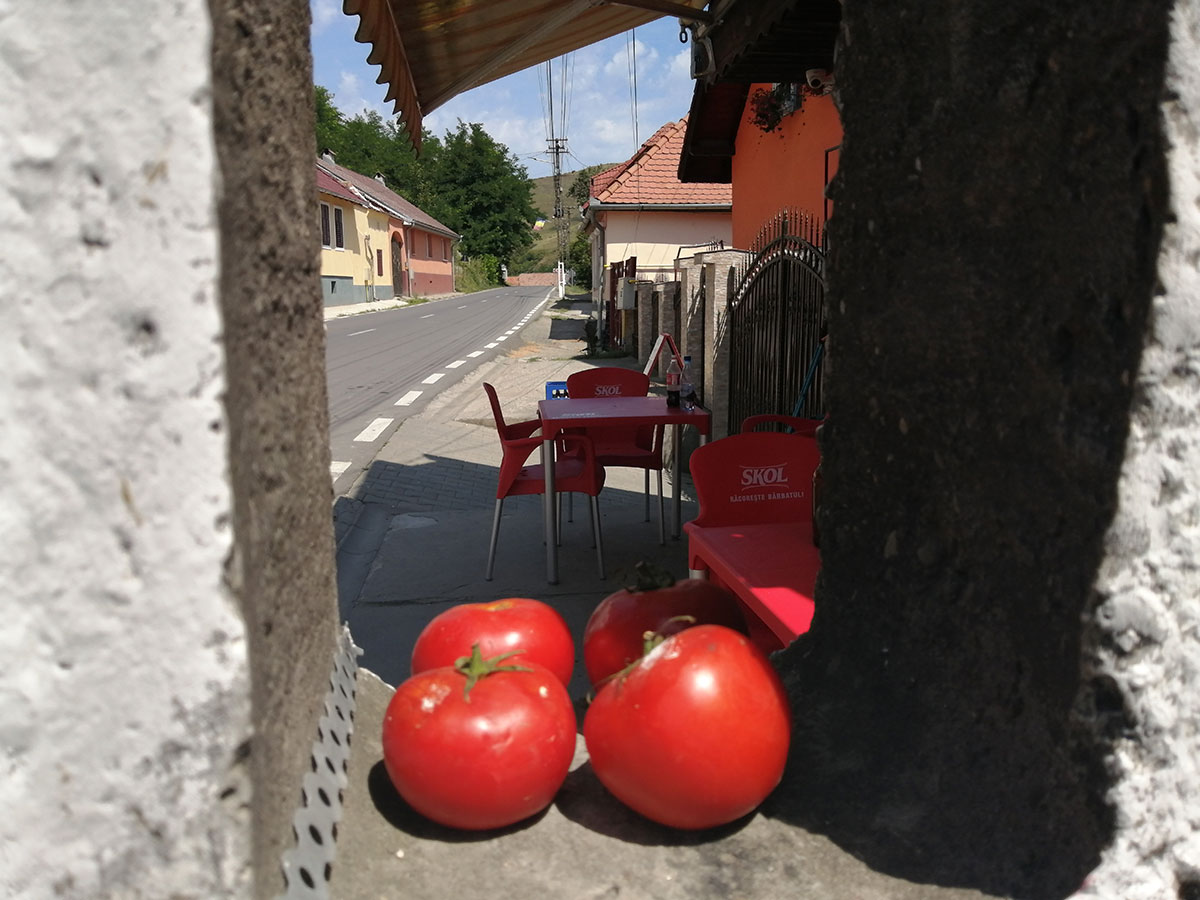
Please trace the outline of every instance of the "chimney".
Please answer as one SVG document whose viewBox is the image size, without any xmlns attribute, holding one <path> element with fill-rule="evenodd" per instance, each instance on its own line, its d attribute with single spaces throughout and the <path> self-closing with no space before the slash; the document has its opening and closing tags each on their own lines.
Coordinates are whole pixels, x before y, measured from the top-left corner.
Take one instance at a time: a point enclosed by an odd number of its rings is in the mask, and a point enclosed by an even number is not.
<svg viewBox="0 0 1200 900">
<path fill-rule="evenodd" d="M 383 173 L 378 172 L 373 176 L 378 182 L 386 187 L 386 184 Z"/>
<path fill-rule="evenodd" d="M 327 148 L 322 151 L 321 156 L 322 160 L 332 164 L 336 164 L 335 152 Z"/>
</svg>

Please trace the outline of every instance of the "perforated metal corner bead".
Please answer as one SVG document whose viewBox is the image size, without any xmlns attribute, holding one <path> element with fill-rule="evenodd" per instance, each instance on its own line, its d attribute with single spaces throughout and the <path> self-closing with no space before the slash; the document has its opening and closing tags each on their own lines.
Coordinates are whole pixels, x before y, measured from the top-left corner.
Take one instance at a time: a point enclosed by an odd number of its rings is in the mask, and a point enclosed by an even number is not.
<svg viewBox="0 0 1200 900">
<path fill-rule="evenodd" d="M 328 888 L 336 851 L 337 825 L 342 817 L 355 709 L 356 685 L 358 670 L 357 658 L 363 651 L 353 643 L 349 629 L 343 625 L 321 718 L 317 730 L 317 739 L 312 746 L 310 771 L 302 779 L 301 804 L 292 817 L 295 845 L 283 854 L 282 867 L 286 885 L 282 900 L 329 900 Z"/>
</svg>

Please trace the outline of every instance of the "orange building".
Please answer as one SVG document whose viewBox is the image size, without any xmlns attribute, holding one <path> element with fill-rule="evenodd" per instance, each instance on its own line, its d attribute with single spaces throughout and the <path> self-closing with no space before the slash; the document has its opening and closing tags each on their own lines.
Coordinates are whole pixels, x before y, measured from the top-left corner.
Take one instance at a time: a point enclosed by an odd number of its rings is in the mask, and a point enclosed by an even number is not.
<svg viewBox="0 0 1200 900">
<path fill-rule="evenodd" d="M 813 93 L 802 84 L 719 84 L 696 90 L 679 174 L 684 181 L 724 181 L 732 185 L 732 246 L 749 249 L 764 223 L 786 209 L 806 214 L 822 227 L 832 211 L 825 189 L 836 171 L 842 135 L 840 118 L 830 93 Z"/>
</svg>

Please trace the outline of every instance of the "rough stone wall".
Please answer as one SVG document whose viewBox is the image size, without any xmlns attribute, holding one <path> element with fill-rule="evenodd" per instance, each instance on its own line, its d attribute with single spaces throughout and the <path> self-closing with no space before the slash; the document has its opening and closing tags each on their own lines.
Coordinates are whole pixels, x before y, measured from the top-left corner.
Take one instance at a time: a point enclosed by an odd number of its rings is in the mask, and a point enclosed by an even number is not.
<svg viewBox="0 0 1200 900">
<path fill-rule="evenodd" d="M 1147 0 L 1050 5 L 1026 0 L 936 1 L 917 5 L 844 4 L 837 74 L 845 134 L 830 226 L 830 421 L 823 434 L 822 570 L 813 629 L 779 659 L 797 706 L 794 775 L 772 799 L 772 813 L 826 832 L 877 868 L 922 881 L 976 886 L 1006 896 L 1057 899 L 1078 889 L 1117 834 L 1113 860 L 1151 868 L 1154 855 L 1187 855 L 1181 834 L 1190 826 L 1179 779 L 1194 785 L 1195 735 L 1169 708 L 1195 676 L 1195 570 L 1183 525 L 1194 529 L 1195 488 L 1176 475 L 1195 455 L 1195 406 L 1194 187 L 1176 182 L 1177 211 L 1168 210 L 1166 148 L 1160 125 L 1168 29 L 1168 5 Z M 1168 108 L 1178 135 L 1192 145 L 1193 71 L 1187 70 L 1189 97 Z M 1146 816 L 1159 818 L 1161 840 L 1143 841 Z M 1194 3 L 1182 5 L 1194 58 Z M 1175 214 L 1180 228 L 1170 230 L 1160 266 L 1160 238 Z"/>
<path fill-rule="evenodd" d="M 247 895 L 251 879 L 249 789 L 240 753 L 250 735 L 249 666 L 243 619 L 222 574 L 233 544 L 224 392 L 233 388 L 225 370 L 217 280 L 222 261 L 218 243 L 207 9 L 197 3 L 82 4 L 50 0 L 0 7 L 0 289 L 4 318 L 0 341 L 0 508 L 5 547 L 0 556 L 0 659 L 0 752 L 5 776 L 0 784 L 0 896 L 29 898 L 209 898 Z"/>
<path fill-rule="evenodd" d="M 235 491 L 233 530 L 236 542 L 227 576 L 243 607 L 253 665 L 252 701 L 256 729 L 248 761 L 254 784 L 253 846 L 258 896 L 275 896 L 282 886 L 279 856 L 292 841 L 291 814 L 297 805 L 333 663 L 336 605 L 323 329 L 312 164 L 315 148 L 308 6 L 303 0 L 213 0 L 214 37 L 213 60 L 217 145 L 223 189 L 220 210 L 222 248 L 221 291 L 229 381 L 226 404 L 230 430 L 230 475 Z"/>
<path fill-rule="evenodd" d="M 1171 197 L 1158 265 L 1160 288 L 1153 299 L 1140 367 L 1135 380 L 1126 456 L 1119 485 L 1117 514 L 1109 531 L 1085 647 L 1087 672 L 1107 689 L 1086 712 L 1114 746 L 1106 761 L 1115 782 L 1110 796 L 1117 810 L 1115 839 L 1083 895 L 1128 900 L 1200 897 L 1200 567 L 1196 566 L 1200 543 L 1200 377 L 1200 157 L 1200 5 L 1186 2 L 1175 7 L 1163 113 Z"/>
</svg>

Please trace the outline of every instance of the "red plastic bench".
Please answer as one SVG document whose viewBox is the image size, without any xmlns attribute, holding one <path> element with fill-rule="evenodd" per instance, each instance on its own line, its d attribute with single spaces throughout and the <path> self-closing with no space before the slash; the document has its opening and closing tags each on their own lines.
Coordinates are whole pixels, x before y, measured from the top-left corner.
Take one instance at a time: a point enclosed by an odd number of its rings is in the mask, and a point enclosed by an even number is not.
<svg viewBox="0 0 1200 900">
<path fill-rule="evenodd" d="M 706 577 L 729 588 L 741 601 L 753 639 L 767 651 L 784 647 L 809 628 L 814 610 L 813 594 L 820 565 L 819 551 L 813 544 L 811 491 L 813 474 L 820 459 L 816 438 L 799 434 L 756 432 L 733 435 L 695 449 L 689 462 L 700 508 L 698 517 L 684 526 L 689 542 L 689 564 L 693 577 Z"/>
</svg>

